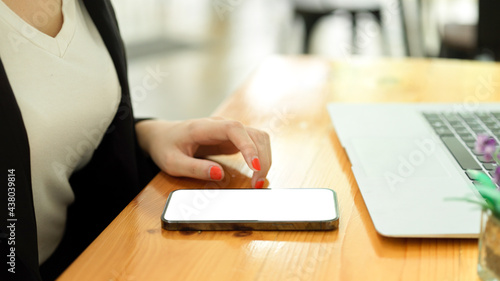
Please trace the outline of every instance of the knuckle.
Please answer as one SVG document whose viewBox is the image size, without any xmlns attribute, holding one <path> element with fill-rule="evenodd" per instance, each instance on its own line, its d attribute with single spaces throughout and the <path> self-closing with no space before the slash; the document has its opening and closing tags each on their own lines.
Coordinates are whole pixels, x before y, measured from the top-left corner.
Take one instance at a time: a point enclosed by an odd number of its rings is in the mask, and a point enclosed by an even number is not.
<svg viewBox="0 0 500 281">
<path fill-rule="evenodd" d="M 258 142 L 261 143 L 269 143 L 270 141 L 270 137 L 268 133 L 263 131 L 257 130 L 255 134 L 255 136 Z"/>
<path fill-rule="evenodd" d="M 239 130 L 244 129 L 244 125 L 241 122 L 232 120 L 231 121 L 227 121 L 226 126 L 228 130 Z"/>
<path fill-rule="evenodd" d="M 201 134 L 202 130 L 210 120 L 211 119 L 205 118 L 201 119 L 195 119 L 187 121 L 187 130 L 190 137 L 195 137 Z"/>
<path fill-rule="evenodd" d="M 269 144 L 270 142 L 270 137 L 269 133 L 265 132 L 263 132 L 265 139 Z"/>
<path fill-rule="evenodd" d="M 187 127 L 190 132 L 195 131 L 199 128 L 199 124 L 198 120 L 191 120 L 187 121 Z"/>
</svg>

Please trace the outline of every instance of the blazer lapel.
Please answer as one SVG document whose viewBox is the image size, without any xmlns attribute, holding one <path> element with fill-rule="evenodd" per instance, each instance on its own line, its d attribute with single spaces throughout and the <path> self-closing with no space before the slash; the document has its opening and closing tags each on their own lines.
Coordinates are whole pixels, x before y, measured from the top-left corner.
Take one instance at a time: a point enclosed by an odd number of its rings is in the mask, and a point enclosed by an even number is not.
<svg viewBox="0 0 500 281">
<path fill-rule="evenodd" d="M 98 30 L 114 63 L 123 92 L 125 93 L 129 91 L 124 91 L 123 87 L 128 87 L 128 82 L 125 50 L 119 31 L 118 26 L 114 12 L 109 0 L 92 0 L 88 1 L 84 1 L 87 10 Z"/>
<path fill-rule="evenodd" d="M 0 138 L 0 175 L 3 179 L 4 185 L 0 194 L 0 202 L 4 202 L 6 208 L 8 202 L 12 202 L 11 209 L 6 209 L 0 213 L 0 243 L 3 259 L 14 250 L 16 269 L 16 276 L 22 279 L 30 277 L 27 281 L 39 277 L 38 271 L 32 271 L 38 268 L 38 255 L 36 221 L 35 217 L 31 182 L 30 155 L 28 137 L 19 108 L 2 63 L 0 59 L 0 121 L 0 130 L 3 134 Z M 8 185 L 6 180 L 9 173 L 13 175 L 12 190 L 7 190 Z M 13 232 L 15 239 L 8 240 Z M 3 251 L 7 251 L 4 256 Z"/>
</svg>

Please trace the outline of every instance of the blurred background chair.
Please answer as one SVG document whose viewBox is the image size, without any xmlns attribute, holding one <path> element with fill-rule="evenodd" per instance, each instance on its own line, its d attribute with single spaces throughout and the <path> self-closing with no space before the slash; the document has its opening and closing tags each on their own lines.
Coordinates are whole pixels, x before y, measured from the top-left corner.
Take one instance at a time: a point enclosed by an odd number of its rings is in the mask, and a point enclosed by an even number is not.
<svg viewBox="0 0 500 281">
<path fill-rule="evenodd" d="M 284 55 L 307 54 L 335 59 L 344 59 L 350 56 L 431 57 L 479 59 L 500 59 L 499 38 L 495 33 L 499 24 L 494 15 L 499 9 L 500 0 L 247 0 L 112 0 L 114 5 L 129 58 L 129 79 L 135 114 L 139 117 L 145 116 L 178 120 L 209 116 L 225 97 L 235 91 L 267 57 L 277 54 Z"/>
<path fill-rule="evenodd" d="M 476 29 L 477 35 L 477 47 L 478 53 L 475 57 L 482 58 L 485 56 L 491 55 L 493 60 L 500 61 L 500 21 L 499 17 L 500 7 L 500 1 L 496 0 L 479 0 L 479 13 L 478 24 Z"/>
<path fill-rule="evenodd" d="M 351 24 L 351 42 L 352 46 L 356 46 L 357 16 L 361 13 L 367 13 L 371 15 L 379 26 L 382 33 L 382 39 L 386 39 L 385 29 L 382 22 L 383 3 L 379 0 L 353 0 L 349 1 L 335 0 L 294 0 L 294 13 L 303 19 L 305 26 L 305 31 L 303 43 L 303 49 L 304 53 L 310 53 L 311 38 L 314 30 L 319 20 L 331 14 L 336 11 L 342 11 L 346 13 L 350 16 Z M 383 41 L 383 47 L 387 47 L 387 43 Z M 406 34 L 406 28 L 402 28 L 404 34 Z M 404 24 L 406 22 L 402 19 L 400 23 Z"/>
<path fill-rule="evenodd" d="M 442 24 L 440 57 L 449 58 L 487 60 L 500 60 L 500 37 L 498 31 L 500 28 L 500 21 L 497 14 L 500 10 L 500 1 L 496 0 L 477 0 L 475 1 L 456 1 L 455 5 L 458 5 L 458 9 L 463 12 L 461 17 L 453 17 Z"/>
</svg>

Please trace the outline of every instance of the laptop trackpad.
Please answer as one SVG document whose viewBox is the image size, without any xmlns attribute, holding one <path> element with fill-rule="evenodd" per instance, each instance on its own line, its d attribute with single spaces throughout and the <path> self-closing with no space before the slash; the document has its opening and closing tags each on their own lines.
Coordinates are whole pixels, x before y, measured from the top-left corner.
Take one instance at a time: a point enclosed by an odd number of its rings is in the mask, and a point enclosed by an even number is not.
<svg viewBox="0 0 500 281">
<path fill-rule="evenodd" d="M 356 138 L 351 140 L 351 146 L 347 148 L 348 154 L 352 149 L 355 155 L 349 155 L 353 166 L 362 167 L 367 177 L 374 177 L 378 178 L 382 177 L 392 179 L 424 178 L 450 177 L 449 165 L 443 164 L 449 161 L 449 155 L 446 154 L 441 143 L 429 137 L 411 138 Z M 444 167 L 448 165 L 448 169 Z"/>
</svg>

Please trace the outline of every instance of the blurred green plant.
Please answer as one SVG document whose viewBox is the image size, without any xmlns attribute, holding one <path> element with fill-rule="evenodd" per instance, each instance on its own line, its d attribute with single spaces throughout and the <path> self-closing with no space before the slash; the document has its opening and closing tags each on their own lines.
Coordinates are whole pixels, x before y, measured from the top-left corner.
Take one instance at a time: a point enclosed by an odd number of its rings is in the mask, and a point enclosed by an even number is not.
<svg viewBox="0 0 500 281">
<path fill-rule="evenodd" d="M 466 170 L 475 180 L 477 182 L 476 187 L 478 191 L 484 199 L 483 201 L 467 198 L 463 198 L 463 200 L 480 205 L 484 209 L 489 209 L 496 218 L 500 219 L 500 189 L 499 185 L 500 181 L 500 161 L 499 156 L 500 150 L 495 139 L 487 135 L 481 134 L 476 138 L 475 149 L 476 153 L 482 154 L 487 161 L 495 161 L 497 167 L 496 167 L 492 178 L 490 177 L 482 171 L 474 170 Z"/>
</svg>

